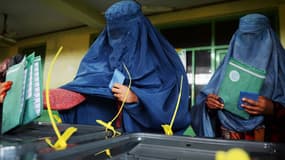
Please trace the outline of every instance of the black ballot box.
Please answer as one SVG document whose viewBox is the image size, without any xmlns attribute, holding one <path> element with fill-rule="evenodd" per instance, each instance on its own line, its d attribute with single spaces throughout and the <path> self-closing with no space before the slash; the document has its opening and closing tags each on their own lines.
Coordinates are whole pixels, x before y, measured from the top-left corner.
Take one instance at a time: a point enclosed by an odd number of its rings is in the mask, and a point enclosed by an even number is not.
<svg viewBox="0 0 285 160">
<path fill-rule="evenodd" d="M 40 156 L 49 153 L 59 152 L 53 149 L 45 142 L 45 138 L 49 137 L 53 144 L 57 141 L 57 137 L 55 131 L 50 123 L 42 122 L 34 122 L 26 125 L 21 126 L 6 133 L 0 136 L 0 160 L 34 160 L 39 159 Z M 57 124 L 57 127 L 61 135 L 62 135 L 65 130 L 70 127 L 74 127 L 78 130 L 69 138 L 67 142 L 67 146 L 66 150 L 73 147 L 87 143 L 103 140 L 111 135 L 111 132 L 106 132 L 104 127 L 92 125 L 61 124 Z"/>
<path fill-rule="evenodd" d="M 284 144 L 269 143 L 246 141 L 237 141 L 216 139 L 200 138 L 180 136 L 169 136 L 157 134 L 137 133 L 132 134 L 127 134 L 117 137 L 109 139 L 91 142 L 76 146 L 67 150 L 45 154 L 39 157 L 39 159 L 46 159 L 50 160 L 55 159 L 65 159 L 88 160 L 103 160 L 107 159 L 116 160 L 214 160 L 217 151 L 227 151 L 233 148 L 239 148 L 246 152 L 250 157 L 251 160 L 280 160 L 285 158 L 285 151 Z"/>
</svg>

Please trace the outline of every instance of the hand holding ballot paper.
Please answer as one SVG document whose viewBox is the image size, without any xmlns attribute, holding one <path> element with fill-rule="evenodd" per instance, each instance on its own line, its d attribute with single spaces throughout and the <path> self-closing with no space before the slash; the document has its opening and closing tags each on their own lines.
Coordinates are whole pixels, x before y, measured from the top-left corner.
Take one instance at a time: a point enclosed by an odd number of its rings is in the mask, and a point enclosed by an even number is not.
<svg viewBox="0 0 285 160">
<path fill-rule="evenodd" d="M 192 126 L 195 132 L 198 136 L 213 137 L 221 137 L 225 139 L 240 139 L 260 141 L 275 141 L 277 140 L 285 142 L 284 133 L 285 90 L 284 80 L 285 74 L 285 51 L 271 25 L 270 21 L 266 16 L 255 13 L 251 13 L 240 18 L 238 28 L 232 37 L 226 54 L 219 66 L 215 71 L 207 85 L 203 88 L 197 96 L 196 103 L 191 109 L 192 121 Z"/>
<path fill-rule="evenodd" d="M 220 87 L 218 95 L 220 96 L 224 104 L 224 109 L 242 118 L 247 119 L 249 118 L 249 114 L 241 107 L 242 102 L 242 98 L 246 97 L 247 98 L 257 101 L 258 99 L 259 91 L 262 85 L 265 78 L 265 71 L 259 70 L 255 68 L 242 63 L 232 58 L 227 65 L 225 75 Z"/>
<path fill-rule="evenodd" d="M 40 116 L 43 107 L 42 98 L 42 82 L 41 63 L 41 59 L 39 56 L 35 57 L 34 53 L 28 56 L 23 58 L 21 62 L 12 66 L 8 68 L 6 75 L 6 81 L 10 81 L 14 83 L 13 84 L 10 89 L 7 93 L 5 99 L 3 103 L 2 124 L 1 132 L 2 134 L 20 125 L 29 123 L 39 116 Z"/>
<path fill-rule="evenodd" d="M 112 91 L 114 95 L 119 101 L 123 102 L 124 98 L 128 89 L 128 87 L 124 85 L 123 85 L 125 78 L 125 76 L 117 69 L 116 68 L 113 74 L 112 78 L 109 84 L 109 87 Z M 138 99 L 136 95 L 131 91 L 130 92 L 126 100 L 127 103 L 133 103 L 138 102 Z"/>
</svg>

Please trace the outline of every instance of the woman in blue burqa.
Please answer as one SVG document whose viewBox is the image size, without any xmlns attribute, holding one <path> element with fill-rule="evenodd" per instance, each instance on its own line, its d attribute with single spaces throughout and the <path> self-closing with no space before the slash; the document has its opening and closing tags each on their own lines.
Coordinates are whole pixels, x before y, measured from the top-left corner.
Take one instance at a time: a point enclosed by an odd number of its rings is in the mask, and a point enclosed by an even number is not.
<svg viewBox="0 0 285 160">
<path fill-rule="evenodd" d="M 106 22 L 106 26 L 91 47 L 82 60 L 76 76 L 73 81 L 59 88 L 66 90 L 79 93 L 85 97 L 85 100 L 81 103 L 68 110 L 61 110 L 59 113 L 64 123 L 87 124 L 92 124 L 97 125 L 96 120 L 110 121 L 116 114 L 121 103 L 124 99 L 129 84 L 131 83 L 129 96 L 127 99 L 122 112 L 122 127 L 125 132 L 152 132 L 163 133 L 162 124 L 169 124 L 174 113 L 176 105 L 178 101 L 180 90 L 180 82 L 183 76 L 181 96 L 179 106 L 174 123 L 172 128 L 175 133 L 182 133 L 190 123 L 190 115 L 188 103 L 189 95 L 189 88 L 185 71 L 180 59 L 175 50 L 163 36 L 155 29 L 147 18 L 143 15 L 140 5 L 132 0 L 117 2 L 107 9 L 105 13 Z M 112 84 L 113 79 L 116 83 Z"/>
<path fill-rule="evenodd" d="M 284 112 L 285 100 L 285 52 L 276 35 L 271 28 L 268 18 L 260 14 L 250 14 L 240 18 L 239 27 L 233 36 L 230 43 L 227 54 L 212 77 L 207 86 L 204 87 L 197 97 L 197 102 L 192 108 L 192 125 L 198 136 L 213 137 L 218 137 L 220 136 L 227 139 L 243 139 L 254 140 L 277 141 L 284 141 L 284 130 L 282 126 L 284 123 L 285 116 Z M 253 68 L 265 71 L 265 77 L 260 89 L 258 98 L 254 100 L 248 97 L 242 97 L 242 103 L 241 107 L 250 115 L 248 119 L 242 118 L 226 110 L 223 101 L 219 95 L 218 97 L 219 90 L 226 73 L 226 68 L 232 58 Z M 227 94 L 229 95 L 233 94 L 230 90 Z M 283 138 L 279 135 L 283 134 Z M 230 86 L 233 88 L 236 86 Z"/>
</svg>

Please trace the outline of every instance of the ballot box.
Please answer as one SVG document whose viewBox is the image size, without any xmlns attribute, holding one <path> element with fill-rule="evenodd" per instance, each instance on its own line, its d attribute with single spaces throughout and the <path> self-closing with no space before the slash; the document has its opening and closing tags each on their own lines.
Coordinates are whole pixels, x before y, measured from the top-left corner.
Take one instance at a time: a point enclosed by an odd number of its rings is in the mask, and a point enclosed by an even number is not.
<svg viewBox="0 0 285 160">
<path fill-rule="evenodd" d="M 217 151 L 227 151 L 233 148 L 239 148 L 245 151 L 249 155 L 252 160 L 277 160 L 284 159 L 285 155 L 284 144 L 266 143 L 259 142 L 239 141 L 226 140 L 216 139 L 198 138 L 179 136 L 169 136 L 156 134 L 138 133 L 127 134 L 117 137 L 104 140 L 94 141 L 73 147 L 62 151 L 49 153 L 39 156 L 39 159 L 65 159 L 88 160 L 103 160 L 107 159 L 122 160 L 214 160 Z"/>
<path fill-rule="evenodd" d="M 55 133 L 51 124 L 43 122 L 35 122 L 19 127 L 4 134 L 0 136 L 0 160 L 28 160 L 39 159 L 40 155 L 43 155 L 49 153 L 57 152 L 52 148 L 45 142 L 45 138 L 49 137 L 54 144 L 58 138 Z M 88 125 L 61 124 L 57 124 L 58 129 L 61 134 L 68 128 L 72 126 L 73 127 L 77 128 L 77 130 L 70 138 L 67 142 L 67 146 L 66 150 L 74 147 L 78 145 L 81 145 L 86 143 L 95 142 L 99 140 L 103 140 L 111 135 L 110 133 L 105 131 L 105 128 L 100 126 Z"/>
</svg>

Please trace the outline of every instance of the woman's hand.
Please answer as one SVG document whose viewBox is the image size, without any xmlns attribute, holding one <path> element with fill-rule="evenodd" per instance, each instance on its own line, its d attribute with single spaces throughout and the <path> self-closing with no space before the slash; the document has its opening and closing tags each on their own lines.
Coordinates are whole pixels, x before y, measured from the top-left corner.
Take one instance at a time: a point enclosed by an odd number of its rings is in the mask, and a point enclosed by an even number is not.
<svg viewBox="0 0 285 160">
<path fill-rule="evenodd" d="M 269 99 L 263 96 L 259 96 L 257 101 L 251 100 L 253 99 L 244 98 L 242 99 L 243 103 L 241 106 L 245 109 L 245 111 L 249 113 L 249 114 L 256 115 L 264 114 L 265 115 L 273 114 L 274 106 L 273 102 Z"/>
<path fill-rule="evenodd" d="M 6 95 L 6 92 L 11 88 L 12 82 L 13 81 L 5 81 L 7 82 L 3 82 L 1 83 L 0 81 L 0 103 L 3 103 L 4 99 Z"/>
<path fill-rule="evenodd" d="M 206 104 L 209 110 L 210 109 L 222 109 L 224 108 L 224 104 L 219 101 L 220 97 L 214 94 L 208 94 L 207 98 L 206 99 Z"/>
<path fill-rule="evenodd" d="M 112 88 L 112 91 L 114 95 L 118 100 L 119 101 L 123 102 L 127 92 L 128 88 L 127 86 L 119 84 L 120 83 L 115 83 Z M 138 102 L 138 98 L 130 89 L 128 96 L 126 100 L 126 103 L 134 103 Z"/>
</svg>

